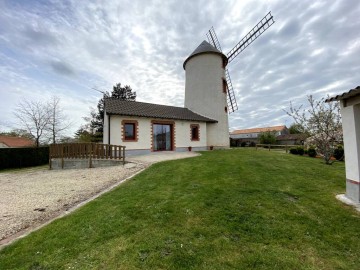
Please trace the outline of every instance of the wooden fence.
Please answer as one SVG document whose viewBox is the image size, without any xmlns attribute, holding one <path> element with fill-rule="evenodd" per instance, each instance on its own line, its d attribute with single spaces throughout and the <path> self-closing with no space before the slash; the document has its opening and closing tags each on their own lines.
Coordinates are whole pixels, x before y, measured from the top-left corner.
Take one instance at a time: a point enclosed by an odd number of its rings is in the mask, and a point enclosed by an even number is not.
<svg viewBox="0 0 360 270">
<path fill-rule="evenodd" d="M 288 153 L 288 152 L 290 148 L 302 146 L 303 145 L 280 145 L 264 144 L 256 144 L 256 151 L 258 147 L 268 148 L 270 152 L 271 148 L 275 149 L 276 148 L 285 148 L 286 153 Z"/>
<path fill-rule="evenodd" d="M 51 170 L 51 158 L 61 158 L 62 168 L 64 167 L 64 159 L 89 159 L 89 167 L 92 168 L 92 159 L 97 159 L 122 160 L 125 165 L 125 146 L 104 144 L 92 143 L 66 143 L 62 144 L 51 144 L 49 148 L 49 165 Z"/>
</svg>

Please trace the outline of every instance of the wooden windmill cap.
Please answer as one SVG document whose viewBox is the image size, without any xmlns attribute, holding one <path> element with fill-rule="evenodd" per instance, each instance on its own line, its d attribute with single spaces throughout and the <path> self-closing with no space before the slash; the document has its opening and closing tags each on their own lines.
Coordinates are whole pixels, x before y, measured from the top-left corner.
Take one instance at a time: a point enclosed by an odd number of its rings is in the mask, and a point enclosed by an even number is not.
<svg viewBox="0 0 360 270">
<path fill-rule="evenodd" d="M 198 55 L 203 54 L 209 53 L 216 54 L 220 55 L 223 59 L 225 63 L 225 67 L 226 66 L 228 62 L 228 58 L 220 51 L 206 41 L 204 40 L 190 55 L 184 62 L 183 65 L 184 71 L 185 69 L 186 63 L 193 57 Z"/>
</svg>

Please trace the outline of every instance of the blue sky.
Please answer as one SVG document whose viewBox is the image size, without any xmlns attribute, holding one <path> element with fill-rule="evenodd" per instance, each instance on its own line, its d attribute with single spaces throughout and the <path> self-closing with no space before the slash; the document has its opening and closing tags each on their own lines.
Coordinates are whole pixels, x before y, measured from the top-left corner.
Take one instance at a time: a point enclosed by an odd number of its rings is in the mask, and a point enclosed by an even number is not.
<svg viewBox="0 0 360 270">
<path fill-rule="evenodd" d="M 327 1 L 294 1 L 290 0 L 264 1 L 102 1 L 55 0 L 45 1 L 0 1 L 0 121 L 0 131 L 18 127 L 13 114 L 17 103 L 23 99 L 46 100 L 55 95 L 61 99 L 61 105 L 73 123 L 67 135 L 72 135 L 84 122 L 82 117 L 88 115 L 91 107 L 95 108 L 102 94 L 90 89 L 94 87 L 104 91 L 111 91 L 113 85 L 119 82 L 132 87 L 137 93 L 137 100 L 154 103 L 178 106 L 183 106 L 184 99 L 185 75 L 182 65 L 187 56 L 206 38 L 205 34 L 212 25 L 215 29 L 224 52 L 228 52 L 268 11 L 272 12 L 276 23 L 234 60 L 229 66 L 239 108 L 237 112 L 230 114 L 229 121 L 231 129 L 237 129 L 286 124 L 293 122 L 282 110 L 289 107 L 289 102 L 298 105 L 306 103 L 306 95 L 313 94 L 316 99 L 344 92 L 359 85 L 360 63 L 360 19 L 360 1 L 355 0 Z"/>
</svg>

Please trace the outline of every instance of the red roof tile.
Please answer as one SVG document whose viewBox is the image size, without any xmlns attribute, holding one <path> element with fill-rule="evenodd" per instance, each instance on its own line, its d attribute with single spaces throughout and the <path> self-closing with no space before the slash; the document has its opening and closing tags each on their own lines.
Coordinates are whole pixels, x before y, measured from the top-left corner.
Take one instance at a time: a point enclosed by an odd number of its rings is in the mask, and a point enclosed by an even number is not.
<svg viewBox="0 0 360 270">
<path fill-rule="evenodd" d="M 34 142 L 31 140 L 26 138 L 20 137 L 2 136 L 0 136 L 0 143 L 2 143 L 9 147 L 23 147 L 34 146 Z"/>
<path fill-rule="evenodd" d="M 281 131 L 287 128 L 285 127 L 287 126 L 283 125 L 281 126 L 266 127 L 262 128 L 255 128 L 239 130 L 235 130 L 230 133 L 232 135 L 240 134 L 257 133 L 265 132 L 270 131 Z"/>
</svg>

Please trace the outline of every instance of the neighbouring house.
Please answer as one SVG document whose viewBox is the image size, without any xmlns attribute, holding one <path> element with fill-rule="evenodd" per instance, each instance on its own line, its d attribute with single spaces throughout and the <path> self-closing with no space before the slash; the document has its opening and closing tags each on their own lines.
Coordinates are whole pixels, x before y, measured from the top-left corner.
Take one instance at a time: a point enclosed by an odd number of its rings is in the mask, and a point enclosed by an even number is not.
<svg viewBox="0 0 360 270">
<path fill-rule="evenodd" d="M 303 145 L 305 141 L 308 137 L 308 135 L 304 134 L 283 134 L 276 137 L 276 144 L 281 145 Z"/>
<path fill-rule="evenodd" d="M 4 136 L 0 136 L 0 148 L 9 148 L 26 147 L 30 147 L 34 146 L 34 141 L 27 138 L 22 137 Z"/>
<path fill-rule="evenodd" d="M 126 146 L 126 155 L 134 155 L 145 154 L 155 151 L 181 151 L 229 148 L 229 135 L 227 100 L 227 88 L 225 76 L 225 68 L 228 61 L 225 55 L 207 42 L 203 41 L 183 63 L 183 67 L 185 71 L 185 98 L 184 107 L 167 106 L 163 105 L 132 101 L 125 101 L 110 98 L 105 100 L 103 143 L 108 144 L 114 144 Z"/>
<path fill-rule="evenodd" d="M 357 204 L 360 204 L 360 85 L 355 88 L 343 93 L 343 94 L 328 98 L 325 102 L 340 101 L 340 107 L 342 119 L 343 136 L 345 156 L 346 178 L 346 197 Z"/>
<path fill-rule="evenodd" d="M 286 126 L 284 125 L 279 125 L 281 126 L 277 126 L 258 128 L 254 128 L 238 130 L 233 130 L 235 131 L 230 132 L 230 137 L 234 146 L 240 146 L 242 142 L 251 143 L 251 142 L 255 143 L 259 143 L 259 135 L 264 132 L 274 132 L 274 135 L 277 136 L 288 134 L 289 132 Z"/>
</svg>

